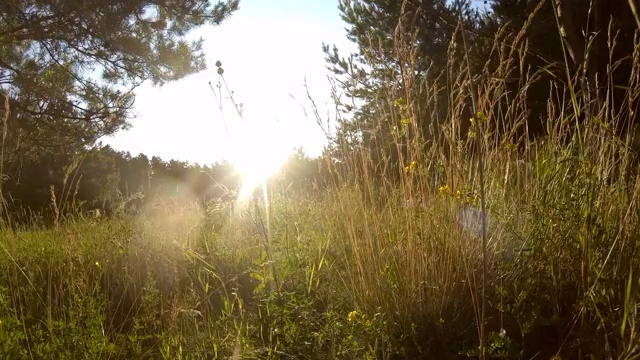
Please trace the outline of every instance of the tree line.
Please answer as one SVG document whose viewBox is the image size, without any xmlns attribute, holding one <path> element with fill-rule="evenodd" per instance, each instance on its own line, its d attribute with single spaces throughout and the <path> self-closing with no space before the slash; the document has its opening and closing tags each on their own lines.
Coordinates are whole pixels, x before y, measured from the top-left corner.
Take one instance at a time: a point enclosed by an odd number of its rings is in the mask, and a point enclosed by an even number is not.
<svg viewBox="0 0 640 360">
<path fill-rule="evenodd" d="M 166 207 L 172 203 L 177 206 L 196 207 L 206 210 L 212 203 L 235 200 L 242 185 L 242 176 L 231 163 L 223 160 L 210 165 L 193 164 L 186 161 L 172 160 L 166 161 L 156 156 L 150 158 L 143 154 L 134 156 L 127 152 L 100 145 L 73 156 L 63 152 L 42 154 L 11 169 L 6 169 L 2 190 L 8 216 L 16 223 L 32 221 L 34 216 L 51 218 L 56 211 L 77 214 L 85 214 L 96 210 L 104 214 L 111 214 L 118 211 L 129 214 L 137 214 L 146 210 L 153 211 L 153 206 Z M 320 159 L 311 159 L 298 149 L 288 160 L 280 172 L 275 175 L 290 193 L 323 188 L 329 183 L 330 172 Z"/>
<path fill-rule="evenodd" d="M 117 151 L 109 146 L 98 146 L 73 155 L 64 152 L 41 154 L 30 161 L 22 161 L 19 165 L 5 172 L 5 181 L 2 189 L 8 212 L 14 221 L 21 220 L 27 221 L 35 214 L 52 214 L 56 211 L 85 213 L 90 210 L 99 209 L 107 214 L 118 210 L 130 212 L 137 212 L 157 200 L 178 200 L 184 202 L 204 202 L 214 197 L 222 197 L 226 188 L 236 190 L 238 181 L 229 163 L 221 162 L 208 167 L 177 160 L 164 161 L 158 157 L 148 157 L 143 154 L 133 156 L 127 152 Z M 218 192 L 210 191 L 217 184 L 225 187 L 218 186 Z"/>
</svg>

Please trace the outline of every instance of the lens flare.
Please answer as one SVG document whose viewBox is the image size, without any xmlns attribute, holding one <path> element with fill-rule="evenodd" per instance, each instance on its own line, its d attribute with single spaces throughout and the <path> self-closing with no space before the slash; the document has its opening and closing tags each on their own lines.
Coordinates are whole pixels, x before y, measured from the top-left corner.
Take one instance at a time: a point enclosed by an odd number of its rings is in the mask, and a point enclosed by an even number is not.
<svg viewBox="0 0 640 360">
<path fill-rule="evenodd" d="M 239 172 L 242 178 L 242 185 L 238 197 L 238 201 L 246 200 L 258 186 L 262 185 L 269 177 L 278 171 L 291 153 L 292 149 L 288 145 L 287 139 L 283 136 L 284 132 L 279 129 L 279 123 L 275 122 L 245 122 L 240 129 L 234 145 L 230 160 Z"/>
</svg>

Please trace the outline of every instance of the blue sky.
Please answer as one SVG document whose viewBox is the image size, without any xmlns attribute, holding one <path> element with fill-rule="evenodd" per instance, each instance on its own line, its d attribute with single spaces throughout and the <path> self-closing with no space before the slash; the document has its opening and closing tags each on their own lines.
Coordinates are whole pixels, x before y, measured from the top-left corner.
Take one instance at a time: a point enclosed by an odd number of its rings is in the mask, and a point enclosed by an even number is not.
<svg viewBox="0 0 640 360">
<path fill-rule="evenodd" d="M 353 51 L 355 46 L 346 39 L 345 25 L 340 19 L 337 0 L 241 0 L 239 10 L 230 18 L 217 27 L 206 26 L 193 32 L 192 36 L 205 38 L 204 49 L 207 55 L 208 70 L 156 89 L 147 83 L 136 90 L 135 118 L 131 120 L 132 129 L 102 140 L 117 149 L 170 159 L 180 159 L 202 164 L 237 157 L 240 152 L 246 155 L 261 153 L 265 156 L 281 156 L 295 146 L 301 146 L 311 155 L 319 154 L 325 140 L 314 119 L 305 117 L 300 102 L 308 106 L 304 93 L 305 76 L 315 101 L 325 110 L 324 104 L 329 104 L 329 87 L 321 43 L 335 44 L 347 51 Z M 227 82 L 237 102 L 245 104 L 244 122 L 233 115 L 230 100 L 224 100 L 225 117 L 221 115 L 208 83 L 217 81 L 215 63 L 218 59 L 222 62 Z M 231 137 L 225 131 L 225 121 L 231 132 Z M 293 101 L 291 94 L 299 101 Z"/>
</svg>

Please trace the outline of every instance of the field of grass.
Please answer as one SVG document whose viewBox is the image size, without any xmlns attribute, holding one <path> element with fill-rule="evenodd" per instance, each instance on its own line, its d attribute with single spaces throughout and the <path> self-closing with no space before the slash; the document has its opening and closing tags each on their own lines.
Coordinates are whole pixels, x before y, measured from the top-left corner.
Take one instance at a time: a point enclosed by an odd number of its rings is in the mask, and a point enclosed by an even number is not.
<svg viewBox="0 0 640 360">
<path fill-rule="evenodd" d="M 407 192 L 381 187 L 375 189 L 378 201 L 370 202 L 363 184 L 336 185 L 312 195 L 280 192 L 274 180 L 268 218 L 260 200 L 231 210 L 223 206 L 205 216 L 195 211 L 101 219 L 72 218 L 58 228 L 0 233 L 0 357 L 8 359 L 124 359 L 147 358 L 182 359 L 243 358 L 466 358 L 477 353 L 481 300 L 483 249 L 473 211 L 478 198 L 471 185 L 425 187 L 407 201 Z M 487 155 L 486 167 L 488 222 L 486 309 L 486 326 L 490 358 L 576 358 L 578 349 L 600 359 L 611 353 L 626 359 L 637 358 L 639 307 L 638 205 L 639 177 L 619 176 L 621 167 L 609 162 L 607 143 L 591 147 L 598 150 L 583 160 L 572 155 L 577 145 L 571 141 L 563 145 L 551 142 L 537 146 L 527 160 L 518 160 L 506 150 Z M 435 172 L 435 178 L 445 183 L 446 174 Z M 421 176 L 418 167 L 409 171 Z"/>
<path fill-rule="evenodd" d="M 600 113 L 580 122 L 581 99 L 573 91 L 557 90 L 573 96 L 566 108 L 558 109 L 550 99 L 546 136 L 513 144 L 510 129 L 491 132 L 488 124 L 503 121 L 517 127 L 526 116 L 525 89 L 511 97 L 500 82 L 488 79 L 475 85 L 481 95 L 474 104 L 478 111 L 468 135 L 454 129 L 462 122 L 458 113 L 466 100 L 452 100 L 450 118 L 443 122 L 444 144 L 409 136 L 418 123 L 415 100 L 381 99 L 381 103 L 406 131 L 394 135 L 398 149 L 404 146 L 397 171 L 380 172 L 369 151 L 353 151 L 337 171 L 336 182 L 316 190 L 291 191 L 275 177 L 270 183 L 268 203 L 249 201 L 247 206 L 223 204 L 205 216 L 197 211 L 168 211 L 151 215 L 93 218 L 71 217 L 56 227 L 0 232 L 0 359 L 332 359 L 477 358 L 480 341 L 486 341 L 487 358 L 528 359 L 640 359 L 640 181 L 632 131 L 621 136 L 613 131 L 626 115 L 604 106 Z M 461 76 L 449 85 L 450 97 L 465 92 L 469 83 Z M 495 72 L 506 79 L 510 62 Z M 486 230 L 479 219 L 485 205 L 487 217 Z M 632 78 L 629 89 L 640 88 Z M 393 180 L 386 177 L 389 172 L 397 172 Z M 476 143 L 476 151 L 464 150 Z M 523 90 L 530 80 L 522 79 Z"/>
</svg>

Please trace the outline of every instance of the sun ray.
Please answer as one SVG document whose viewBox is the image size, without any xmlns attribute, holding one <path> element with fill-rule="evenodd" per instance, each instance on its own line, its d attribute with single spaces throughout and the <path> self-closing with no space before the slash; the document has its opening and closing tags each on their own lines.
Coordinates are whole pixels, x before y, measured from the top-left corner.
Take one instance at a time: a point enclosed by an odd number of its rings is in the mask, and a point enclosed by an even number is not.
<svg viewBox="0 0 640 360">
<path fill-rule="evenodd" d="M 278 171 L 291 153 L 292 151 L 278 121 L 266 122 L 253 122 L 245 121 L 238 129 L 238 136 L 234 139 L 233 146 L 233 150 L 230 156 L 230 160 L 240 174 L 242 179 L 242 185 L 237 200 L 242 201 L 250 197 L 254 190 L 265 182 L 271 176 Z"/>
</svg>

